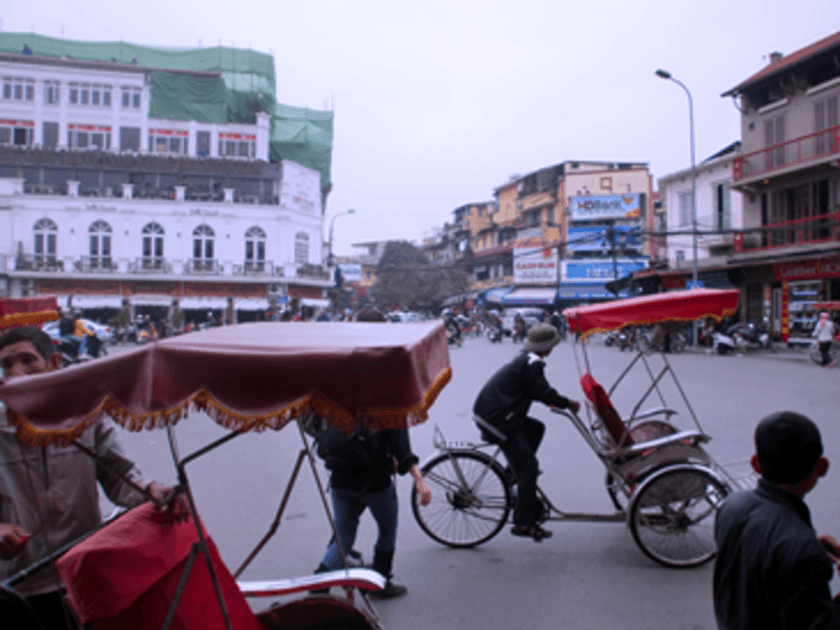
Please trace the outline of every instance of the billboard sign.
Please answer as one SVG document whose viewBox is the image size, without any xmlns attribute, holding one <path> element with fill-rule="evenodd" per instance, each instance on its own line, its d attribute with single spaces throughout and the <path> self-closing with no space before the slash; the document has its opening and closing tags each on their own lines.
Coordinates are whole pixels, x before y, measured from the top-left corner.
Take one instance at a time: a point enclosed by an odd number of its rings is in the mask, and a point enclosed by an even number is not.
<svg viewBox="0 0 840 630">
<path fill-rule="evenodd" d="M 641 196 L 638 192 L 625 194 L 596 196 L 571 197 L 571 220 L 576 221 L 585 220 L 589 221 L 611 219 L 641 219 Z"/>
<path fill-rule="evenodd" d="M 561 262 L 563 283 L 582 283 L 607 282 L 624 277 L 635 271 L 647 268 L 648 261 L 644 259 L 618 259 L 614 265 L 611 259 L 568 260 Z"/>
<path fill-rule="evenodd" d="M 358 263 L 339 263 L 338 266 L 340 268 L 342 277 L 344 282 L 353 283 L 359 283 L 362 279 L 362 265 Z"/>
<path fill-rule="evenodd" d="M 608 226 L 600 225 L 598 226 L 573 226 L 568 228 L 567 244 L 566 248 L 570 251 L 611 251 L 611 245 L 609 241 Z M 641 250 L 642 244 L 642 229 L 640 225 L 613 225 L 615 245 L 617 248 L 624 249 L 632 248 Z"/>
<path fill-rule="evenodd" d="M 556 246 L 538 246 L 513 247 L 514 284 L 530 285 L 545 284 L 555 285 L 558 280 L 558 254 Z"/>
<path fill-rule="evenodd" d="M 286 159 L 281 160 L 282 168 L 282 178 L 280 184 L 280 205 L 290 209 L 311 214 L 321 214 L 320 172 L 313 170 Z"/>
</svg>

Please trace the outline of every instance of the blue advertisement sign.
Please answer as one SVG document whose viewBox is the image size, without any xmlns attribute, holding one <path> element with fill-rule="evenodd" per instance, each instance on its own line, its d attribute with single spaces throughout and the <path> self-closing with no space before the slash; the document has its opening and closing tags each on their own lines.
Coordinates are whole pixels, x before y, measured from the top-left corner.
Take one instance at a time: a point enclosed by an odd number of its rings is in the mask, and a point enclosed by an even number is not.
<svg viewBox="0 0 840 630">
<path fill-rule="evenodd" d="M 566 249 L 570 251 L 609 251 L 611 247 L 608 231 L 609 226 L 581 226 L 568 228 Z M 630 248 L 641 249 L 642 245 L 642 227 L 638 225 L 613 225 L 615 246 L 624 249 Z"/>
<path fill-rule="evenodd" d="M 641 219 L 641 196 L 638 192 L 625 194 L 594 196 L 571 197 L 571 219 L 575 221 L 586 220 L 617 219 Z"/>
<path fill-rule="evenodd" d="M 607 282 L 624 277 L 635 271 L 647 268 L 647 259 L 634 260 L 620 259 L 614 265 L 611 259 L 606 258 L 595 260 L 570 260 L 561 262 L 562 283 L 582 283 Z"/>
</svg>

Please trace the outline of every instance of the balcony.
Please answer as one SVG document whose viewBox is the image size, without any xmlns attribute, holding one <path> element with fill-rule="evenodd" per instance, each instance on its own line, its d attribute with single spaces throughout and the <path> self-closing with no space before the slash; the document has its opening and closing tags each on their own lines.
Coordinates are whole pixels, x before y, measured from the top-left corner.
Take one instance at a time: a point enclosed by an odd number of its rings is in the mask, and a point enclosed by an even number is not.
<svg viewBox="0 0 840 630">
<path fill-rule="evenodd" d="M 171 265 L 164 257 L 142 257 L 135 259 L 131 265 L 130 270 L 135 273 L 162 274 L 171 273 L 172 269 Z"/>
<path fill-rule="evenodd" d="M 257 276 L 270 275 L 275 275 L 274 263 L 272 261 L 258 260 L 246 260 L 242 265 L 233 265 L 233 275 Z"/>
<path fill-rule="evenodd" d="M 737 183 L 757 179 L 770 174 L 794 171 L 808 165 L 821 163 L 833 158 L 840 157 L 840 125 L 816 132 L 757 151 L 734 158 L 732 171 L 733 181 Z"/>
<path fill-rule="evenodd" d="M 110 256 L 83 256 L 73 263 L 75 271 L 99 273 L 111 273 L 118 270 L 118 263 Z"/>
<path fill-rule="evenodd" d="M 188 261 L 184 267 L 184 273 L 192 275 L 219 275 L 224 270 L 217 259 L 205 259 L 193 258 Z"/>
<path fill-rule="evenodd" d="M 821 243 L 840 243 L 840 212 L 769 224 L 747 232 L 734 234 L 732 250 L 735 254 L 775 249 L 785 247 L 805 246 L 812 247 Z"/>
<path fill-rule="evenodd" d="M 54 271 L 59 272 L 64 271 L 64 261 L 59 259 L 55 255 L 45 254 L 19 254 L 14 259 L 14 270 L 19 271 Z"/>
<path fill-rule="evenodd" d="M 296 277 L 326 280 L 330 280 L 331 278 L 330 273 L 325 270 L 320 266 L 312 264 L 303 264 L 296 271 Z"/>
</svg>

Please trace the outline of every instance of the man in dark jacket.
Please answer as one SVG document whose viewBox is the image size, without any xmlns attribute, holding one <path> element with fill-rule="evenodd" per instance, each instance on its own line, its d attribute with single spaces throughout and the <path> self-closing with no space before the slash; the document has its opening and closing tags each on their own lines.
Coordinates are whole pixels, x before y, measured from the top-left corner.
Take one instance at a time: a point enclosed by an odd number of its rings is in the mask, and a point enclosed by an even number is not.
<svg viewBox="0 0 840 630">
<path fill-rule="evenodd" d="M 797 412 L 773 413 L 761 421 L 755 431 L 756 453 L 750 462 L 761 478 L 756 490 L 735 492 L 725 499 L 717 515 L 715 535 L 719 550 L 714 573 L 714 601 L 718 627 L 723 630 L 808 630 L 840 628 L 840 596 L 831 599 L 829 585 L 840 551 L 837 541 L 830 536 L 817 536 L 812 526 L 809 511 L 802 499 L 828 470 L 819 431 L 812 421 Z"/>
<path fill-rule="evenodd" d="M 539 470 L 536 453 L 545 431 L 543 423 L 527 415 L 532 401 L 537 400 L 551 406 L 578 411 L 580 404 L 561 395 L 549 385 L 544 375 L 544 359 L 560 341 L 557 330 L 549 324 L 542 323 L 532 326 L 522 353 L 495 373 L 481 390 L 474 405 L 474 418 L 482 433 L 483 439 L 499 444 L 516 476 L 518 487 L 514 512 L 514 525 L 511 531 L 514 535 L 530 537 L 539 542 L 551 536 L 551 532 L 542 528 L 537 522 L 540 517 L 536 495 L 536 480 Z"/>
</svg>

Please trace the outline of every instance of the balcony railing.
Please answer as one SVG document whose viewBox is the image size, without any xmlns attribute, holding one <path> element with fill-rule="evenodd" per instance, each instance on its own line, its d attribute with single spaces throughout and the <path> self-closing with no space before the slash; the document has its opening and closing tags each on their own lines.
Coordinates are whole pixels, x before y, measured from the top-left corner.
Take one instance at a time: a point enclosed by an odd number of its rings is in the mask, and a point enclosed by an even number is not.
<svg viewBox="0 0 840 630">
<path fill-rule="evenodd" d="M 733 163 L 733 181 L 737 182 L 743 179 L 773 172 L 781 169 L 840 154 L 840 125 L 816 132 L 757 151 L 734 158 Z"/>
<path fill-rule="evenodd" d="M 272 261 L 258 260 L 249 260 L 240 265 L 233 265 L 233 275 L 253 275 L 257 276 L 266 275 L 275 275 L 274 264 Z"/>
<path fill-rule="evenodd" d="M 299 267 L 296 271 L 296 276 L 298 277 L 328 280 L 330 279 L 330 273 L 321 267 L 310 263 L 311 264 L 305 264 Z"/>
<path fill-rule="evenodd" d="M 99 272 L 110 273 L 118 270 L 117 262 L 110 256 L 84 256 L 74 261 L 74 269 L 78 271 L 87 272 Z"/>
<path fill-rule="evenodd" d="M 203 259 L 193 258 L 188 261 L 184 268 L 184 273 L 188 274 L 207 275 L 217 275 L 222 273 L 222 267 L 217 259 Z"/>
<path fill-rule="evenodd" d="M 172 268 L 168 261 L 162 257 L 141 257 L 135 259 L 131 266 L 131 271 L 137 273 L 171 273 Z"/>
<path fill-rule="evenodd" d="M 17 271 L 64 271 L 64 261 L 59 259 L 55 255 L 43 254 L 19 254 L 14 259 L 14 269 Z"/>
<path fill-rule="evenodd" d="M 800 245 L 840 241 L 840 212 L 835 212 L 830 214 L 769 224 L 757 229 L 742 233 L 735 233 L 733 239 L 733 253 L 739 253 Z"/>
</svg>

